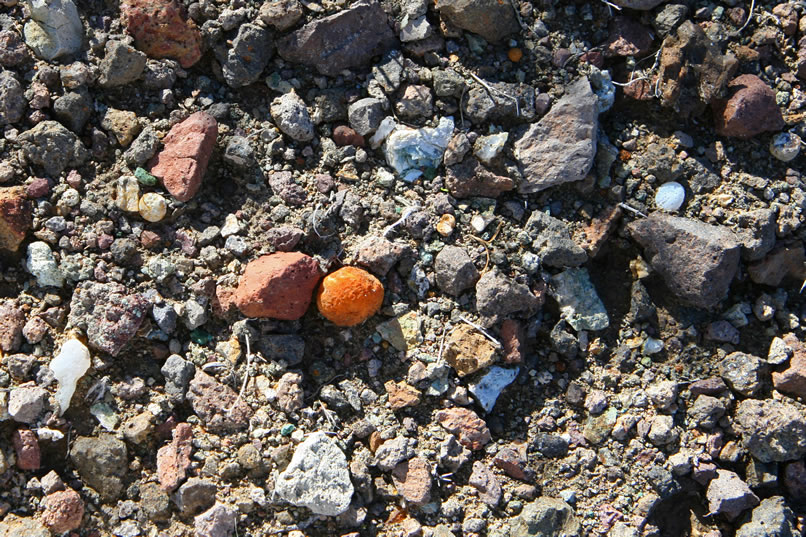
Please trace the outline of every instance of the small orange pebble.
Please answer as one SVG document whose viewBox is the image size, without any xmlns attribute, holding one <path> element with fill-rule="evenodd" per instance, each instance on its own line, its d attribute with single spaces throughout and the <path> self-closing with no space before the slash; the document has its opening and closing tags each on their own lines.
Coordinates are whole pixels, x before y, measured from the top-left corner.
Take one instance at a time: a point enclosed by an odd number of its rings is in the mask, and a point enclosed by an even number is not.
<svg viewBox="0 0 806 537">
<path fill-rule="evenodd" d="M 509 49 L 507 55 L 510 60 L 515 63 L 519 62 L 523 56 L 523 51 L 519 48 L 516 47 Z"/>
<path fill-rule="evenodd" d="M 316 297 L 317 306 L 321 314 L 330 321 L 339 326 L 351 326 L 359 324 L 375 314 L 380 308 L 383 301 L 384 291 L 382 284 L 378 279 L 365 270 L 355 267 L 348 266 L 337 270 L 323 278 Z"/>
</svg>

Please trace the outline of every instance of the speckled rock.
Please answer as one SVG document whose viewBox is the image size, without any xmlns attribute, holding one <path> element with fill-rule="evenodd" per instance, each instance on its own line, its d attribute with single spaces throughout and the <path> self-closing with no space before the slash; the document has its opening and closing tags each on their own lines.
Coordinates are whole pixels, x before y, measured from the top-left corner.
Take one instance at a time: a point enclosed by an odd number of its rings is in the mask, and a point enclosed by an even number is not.
<svg viewBox="0 0 806 537">
<path fill-rule="evenodd" d="M 152 58 L 169 58 L 177 60 L 183 68 L 188 68 L 195 64 L 201 57 L 202 36 L 198 28 L 192 20 L 187 19 L 182 6 L 175 0 L 124 0 L 121 4 L 121 16 L 126 29 L 135 39 L 136 46 Z"/>
<path fill-rule="evenodd" d="M 190 384 L 189 390 L 186 396 L 196 414 L 210 431 L 216 433 L 224 433 L 236 431 L 245 428 L 252 413 L 251 409 L 243 400 L 238 398 L 238 394 L 232 389 L 203 372 L 199 368 Z"/>
<path fill-rule="evenodd" d="M 806 420 L 798 408 L 788 403 L 772 400 L 747 399 L 739 403 L 735 420 L 741 435 L 743 444 L 753 457 L 764 463 L 795 460 L 806 454 Z"/>
</svg>

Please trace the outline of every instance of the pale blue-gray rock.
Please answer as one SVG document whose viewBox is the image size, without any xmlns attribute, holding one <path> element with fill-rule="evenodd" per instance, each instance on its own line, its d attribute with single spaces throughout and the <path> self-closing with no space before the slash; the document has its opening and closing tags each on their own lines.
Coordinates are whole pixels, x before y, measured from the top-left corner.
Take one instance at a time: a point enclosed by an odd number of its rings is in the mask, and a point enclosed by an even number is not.
<svg viewBox="0 0 806 537">
<path fill-rule="evenodd" d="M 570 268 L 563 272 L 551 277 L 549 292 L 559 304 L 562 317 L 577 331 L 588 330 L 602 330 L 610 324 L 607 312 L 592 283 L 587 268 Z"/>
<path fill-rule="evenodd" d="M 679 183 L 672 181 L 662 185 L 657 189 L 655 197 L 655 204 L 660 209 L 671 212 L 676 212 L 682 205 L 685 200 L 685 188 Z"/>
<path fill-rule="evenodd" d="M 278 477 L 275 486 L 275 493 L 282 499 L 296 506 L 309 508 L 316 515 L 337 516 L 345 512 L 349 507 L 354 490 L 350 477 L 346 457 L 335 441 L 322 431 L 312 434 L 301 444 L 296 449 L 289 465 Z"/>
<path fill-rule="evenodd" d="M 48 61 L 67 55 L 73 55 L 80 51 L 84 34 L 83 26 L 76 6 L 72 0 L 28 0 L 28 5 L 32 18 L 24 25 L 24 40 L 38 58 Z"/>
<path fill-rule="evenodd" d="M 787 506 L 783 497 L 778 496 L 765 499 L 752 511 L 752 520 L 744 524 L 736 533 L 736 537 L 794 537 L 801 534 L 795 528 L 795 517 L 791 509 Z"/>
<path fill-rule="evenodd" d="M 492 366 L 489 370 L 483 377 L 476 382 L 470 384 L 469 390 L 482 408 L 489 413 L 494 407 L 498 398 L 504 389 L 514 381 L 518 374 L 518 368 L 510 369 L 497 366 Z"/>
</svg>

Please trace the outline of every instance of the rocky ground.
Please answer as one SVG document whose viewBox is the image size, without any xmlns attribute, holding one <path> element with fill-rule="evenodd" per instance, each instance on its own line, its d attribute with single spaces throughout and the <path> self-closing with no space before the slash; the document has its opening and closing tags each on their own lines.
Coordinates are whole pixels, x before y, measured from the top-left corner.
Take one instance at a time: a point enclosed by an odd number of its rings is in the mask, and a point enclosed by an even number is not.
<svg viewBox="0 0 806 537">
<path fill-rule="evenodd" d="M 434 536 L 790 537 L 801 534 L 806 508 L 806 371 L 803 218 L 806 200 L 799 153 L 806 114 L 806 5 L 802 2 L 592 1 L 428 0 L 0 0 L 0 537 L 81 536 Z"/>
</svg>

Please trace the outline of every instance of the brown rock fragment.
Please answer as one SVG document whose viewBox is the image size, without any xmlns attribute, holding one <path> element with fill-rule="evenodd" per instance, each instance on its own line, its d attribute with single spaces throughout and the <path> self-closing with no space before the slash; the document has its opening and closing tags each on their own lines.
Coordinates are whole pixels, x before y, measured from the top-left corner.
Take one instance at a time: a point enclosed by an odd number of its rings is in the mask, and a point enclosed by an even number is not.
<svg viewBox="0 0 806 537">
<path fill-rule="evenodd" d="M 289 320 L 296 320 L 303 316 L 309 307 L 314 290 L 321 276 L 318 264 L 312 257 L 298 252 L 279 252 L 260 257 L 247 265 L 234 296 L 235 304 L 245 316 Z"/>
<path fill-rule="evenodd" d="M 526 336 L 522 325 L 517 321 L 510 319 L 506 319 L 502 324 L 500 334 L 505 353 L 504 362 L 510 364 L 518 364 L 522 362 L 525 349 Z"/>
<path fill-rule="evenodd" d="M 78 493 L 71 489 L 50 493 L 45 499 L 45 509 L 42 515 L 42 522 L 46 526 L 55 534 L 59 534 L 77 529 L 81 526 L 84 510 L 84 503 Z"/>
<path fill-rule="evenodd" d="M 744 74 L 730 81 L 728 85 L 729 97 L 725 100 L 720 100 L 713 103 L 715 118 L 715 126 L 717 133 L 726 136 L 742 138 L 749 138 L 764 132 L 781 130 L 785 124 L 780 110 L 777 104 L 775 91 L 757 76 L 750 74 Z"/>
<path fill-rule="evenodd" d="M 20 429 L 14 431 L 12 435 L 12 441 L 17 457 L 17 466 L 22 470 L 36 470 L 40 468 L 41 464 L 41 458 L 40 449 L 37 436 L 32 430 L 26 429 Z"/>
<path fill-rule="evenodd" d="M 202 39 L 201 33 L 195 23 L 187 18 L 183 8 L 176 0 L 124 0 L 121 4 L 121 12 L 123 23 L 130 34 L 134 36 L 137 48 L 143 51 L 151 58 L 169 58 L 177 60 L 183 68 L 189 68 L 200 59 Z"/>
<path fill-rule="evenodd" d="M 167 492 L 175 490 L 187 476 L 187 472 L 191 466 L 190 456 L 192 451 L 191 441 L 192 437 L 192 430 L 190 425 L 186 423 L 179 423 L 174 430 L 172 442 L 168 445 L 160 448 L 157 454 L 157 472 L 161 489 Z"/>
<path fill-rule="evenodd" d="M 398 491 L 405 500 L 410 503 L 418 506 L 426 504 L 430 500 L 431 478 L 431 473 L 429 464 L 424 460 L 418 457 L 400 463 L 392 470 L 392 477 L 394 484 Z"/>
<path fill-rule="evenodd" d="M 462 324 L 451 332 L 444 354 L 446 361 L 456 370 L 457 374 L 461 377 L 471 374 L 490 365 L 496 361 L 496 349 L 485 337 L 476 330 L 468 325 Z"/>
<path fill-rule="evenodd" d="M 15 253 L 31 227 L 33 215 L 31 202 L 26 198 L 24 187 L 16 187 L 0 188 L 0 250 L 8 250 Z"/>
<path fill-rule="evenodd" d="M 457 407 L 438 411 L 435 417 L 436 421 L 444 428 L 450 432 L 456 435 L 460 443 L 472 450 L 478 450 L 485 446 L 491 439 L 491 434 L 484 421 L 478 417 L 476 413 L 469 409 Z"/>
<path fill-rule="evenodd" d="M 393 411 L 396 411 L 406 407 L 416 406 L 420 403 L 421 392 L 406 382 L 402 381 L 397 383 L 391 380 L 386 382 L 384 386 L 388 395 L 389 404 Z"/>
</svg>

